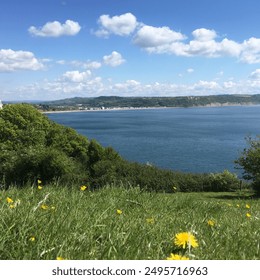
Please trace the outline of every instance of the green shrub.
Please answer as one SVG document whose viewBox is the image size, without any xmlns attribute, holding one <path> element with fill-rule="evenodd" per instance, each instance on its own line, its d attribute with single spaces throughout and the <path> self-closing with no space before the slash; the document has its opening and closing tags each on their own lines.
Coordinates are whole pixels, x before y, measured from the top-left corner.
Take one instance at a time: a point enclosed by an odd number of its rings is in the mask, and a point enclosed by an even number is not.
<svg viewBox="0 0 260 280">
<path fill-rule="evenodd" d="M 211 174 L 209 176 L 209 186 L 211 191 L 219 192 L 232 191 L 239 189 L 240 181 L 237 177 L 236 174 L 232 173 L 227 170 L 225 170 L 221 173 Z"/>
<path fill-rule="evenodd" d="M 252 186 L 258 195 L 260 195 L 260 136 L 258 136 L 257 139 L 253 139 L 249 138 L 247 139 L 248 143 L 248 148 L 245 148 L 242 154 L 238 160 L 236 160 L 236 164 L 237 164 L 244 170 L 243 174 L 243 178 L 252 182 Z"/>
</svg>

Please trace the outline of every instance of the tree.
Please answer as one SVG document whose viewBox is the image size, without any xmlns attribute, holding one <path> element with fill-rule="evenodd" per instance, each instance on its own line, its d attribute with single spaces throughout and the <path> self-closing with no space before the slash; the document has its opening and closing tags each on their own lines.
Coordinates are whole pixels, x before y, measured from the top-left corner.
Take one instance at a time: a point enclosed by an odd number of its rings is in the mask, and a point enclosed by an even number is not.
<svg viewBox="0 0 260 280">
<path fill-rule="evenodd" d="M 237 161 L 236 159 L 236 163 L 244 169 L 243 176 L 244 179 L 248 180 L 252 180 L 253 186 L 257 193 L 260 194 L 260 136 L 259 136 L 254 140 L 251 138 L 246 139 L 248 140 L 249 147 L 244 149 L 243 153 Z"/>
<path fill-rule="evenodd" d="M 47 182 L 51 181 L 58 178 L 68 182 L 68 179 L 79 180 L 86 180 L 88 177 L 88 167 L 85 163 L 89 160 L 87 155 L 89 142 L 87 138 L 80 135 L 73 129 L 54 123 L 32 106 L 25 104 L 15 104 L 13 105 L 6 105 L 0 112 L 0 179 L 6 187 L 11 184 L 17 184 L 20 186 L 27 182 L 32 182 L 39 178 Z"/>
</svg>

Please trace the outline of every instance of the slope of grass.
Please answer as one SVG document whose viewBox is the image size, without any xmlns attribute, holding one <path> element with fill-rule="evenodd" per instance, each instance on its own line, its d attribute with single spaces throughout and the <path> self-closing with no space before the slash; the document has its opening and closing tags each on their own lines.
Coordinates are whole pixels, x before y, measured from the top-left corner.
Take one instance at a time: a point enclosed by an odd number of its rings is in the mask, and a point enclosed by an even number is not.
<svg viewBox="0 0 260 280">
<path fill-rule="evenodd" d="M 80 187 L 45 186 L 40 190 L 35 186 L 22 189 L 11 188 L 5 191 L 0 191 L 0 259 L 55 259 L 59 257 L 66 259 L 165 259 L 172 253 L 183 255 L 192 259 L 260 259 L 260 204 L 258 199 L 251 199 L 250 195 L 234 193 L 178 193 L 166 194 L 141 192 L 139 188 L 108 187 L 94 191 L 90 189 L 80 190 Z M 182 249 L 174 245 L 174 236 L 181 232 L 189 232 L 194 235 L 198 243 L 198 247 Z"/>
</svg>

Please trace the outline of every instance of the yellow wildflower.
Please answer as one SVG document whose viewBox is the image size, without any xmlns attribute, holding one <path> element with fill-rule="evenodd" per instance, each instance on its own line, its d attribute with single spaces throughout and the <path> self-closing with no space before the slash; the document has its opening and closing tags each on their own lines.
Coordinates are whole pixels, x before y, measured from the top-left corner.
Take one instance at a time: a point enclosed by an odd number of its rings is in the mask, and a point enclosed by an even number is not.
<svg viewBox="0 0 260 280">
<path fill-rule="evenodd" d="M 247 218 L 250 218 L 251 216 L 250 212 L 249 214 L 248 212 L 246 215 Z"/>
<path fill-rule="evenodd" d="M 48 206 L 44 204 L 42 204 L 41 207 L 41 209 L 46 210 L 48 209 Z"/>
<path fill-rule="evenodd" d="M 207 224 L 212 227 L 215 226 L 215 222 L 213 220 L 209 220 L 208 219 Z"/>
<path fill-rule="evenodd" d="M 12 209 L 14 209 L 16 206 L 16 204 L 11 204 L 8 206 Z"/>
<path fill-rule="evenodd" d="M 10 197 L 7 197 L 6 200 L 8 204 L 10 204 L 14 202 Z"/>
<path fill-rule="evenodd" d="M 43 187 L 39 185 L 38 184 L 38 188 L 40 191 Z"/>
<path fill-rule="evenodd" d="M 240 205 L 239 204 L 236 205 L 239 209 Z"/>
<path fill-rule="evenodd" d="M 174 244 L 178 246 L 183 248 L 184 250 L 187 247 L 198 247 L 198 243 L 195 237 L 191 233 L 187 232 L 182 232 L 175 235 Z"/>
<path fill-rule="evenodd" d="M 122 210 L 117 209 L 116 212 L 119 216 L 120 215 L 122 214 Z"/>
<path fill-rule="evenodd" d="M 169 257 L 166 258 L 166 260 L 189 260 L 189 258 L 187 257 L 176 254 L 171 253 Z"/>
<path fill-rule="evenodd" d="M 146 222 L 150 224 L 154 224 L 155 222 L 154 218 L 148 218 L 147 217 Z"/>
<path fill-rule="evenodd" d="M 245 207 L 248 209 L 250 209 L 250 205 L 248 204 L 247 203 Z"/>
<path fill-rule="evenodd" d="M 29 241 L 34 242 L 35 241 L 35 237 L 33 236 L 29 238 Z"/>
<path fill-rule="evenodd" d="M 41 185 L 42 181 L 38 179 L 37 182 L 39 185 L 40 183 Z"/>
<path fill-rule="evenodd" d="M 82 191 L 84 191 L 88 188 L 84 185 L 80 187 L 81 192 Z"/>
</svg>

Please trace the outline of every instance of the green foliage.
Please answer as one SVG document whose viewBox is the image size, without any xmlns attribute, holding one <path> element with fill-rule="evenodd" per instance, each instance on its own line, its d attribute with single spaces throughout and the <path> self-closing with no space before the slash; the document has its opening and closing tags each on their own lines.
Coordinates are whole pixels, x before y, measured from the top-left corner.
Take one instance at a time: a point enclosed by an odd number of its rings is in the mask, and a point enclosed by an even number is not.
<svg viewBox="0 0 260 280">
<path fill-rule="evenodd" d="M 84 166 L 88 159 L 88 140 L 71 129 L 54 123 L 45 116 L 29 105 L 23 104 L 17 104 L 15 105 L 7 105 L 0 112 L 0 130 L 1 134 L 0 141 L 0 176 L 6 186 L 14 183 L 22 185 L 28 181 L 34 181 L 38 178 L 42 178 L 46 181 L 51 181 L 58 178 L 68 179 L 75 178 L 79 180 L 86 179 L 88 174 L 86 165 Z"/>
<path fill-rule="evenodd" d="M 211 174 L 209 176 L 209 182 L 210 190 L 212 191 L 221 192 L 237 190 L 239 187 L 240 182 L 236 175 L 237 174 L 232 173 L 227 170 L 225 170 L 221 173 Z"/>
<path fill-rule="evenodd" d="M 183 192 L 220 191 L 232 191 L 239 188 L 239 181 L 236 175 L 226 170 L 222 173 L 210 174 L 198 174 L 175 172 L 168 170 L 164 170 L 153 166 L 136 163 L 132 163 L 121 159 L 121 160 L 112 161 L 108 160 L 99 160 L 94 166 L 92 176 L 93 180 L 92 182 L 94 186 L 101 187 L 108 183 L 109 184 L 115 184 L 122 183 L 125 185 L 134 185 L 146 190 L 153 191 L 174 192 L 179 191 Z"/>
<path fill-rule="evenodd" d="M 249 147 L 244 149 L 243 153 L 240 157 L 236 162 L 238 165 L 244 169 L 244 173 L 243 175 L 245 180 L 252 180 L 254 189 L 255 189 L 258 194 L 260 194 L 260 136 L 258 136 L 258 138 L 254 140 L 250 138 L 247 139 Z"/>
</svg>

